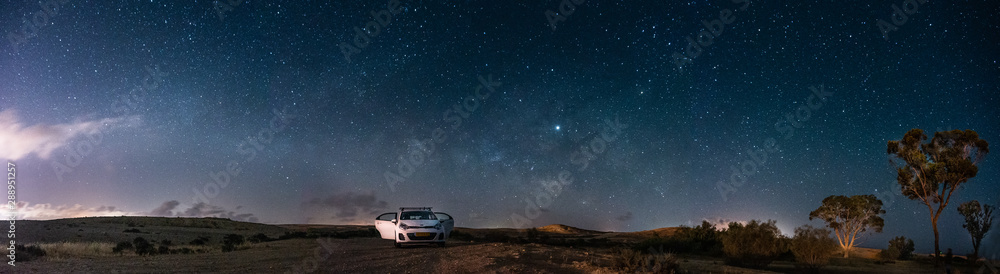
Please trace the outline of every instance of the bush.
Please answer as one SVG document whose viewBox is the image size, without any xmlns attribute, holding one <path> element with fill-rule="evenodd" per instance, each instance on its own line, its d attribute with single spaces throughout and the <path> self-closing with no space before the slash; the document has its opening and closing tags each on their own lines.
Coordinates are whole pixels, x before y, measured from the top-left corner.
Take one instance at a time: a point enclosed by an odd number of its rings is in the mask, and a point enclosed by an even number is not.
<svg viewBox="0 0 1000 274">
<path fill-rule="evenodd" d="M 145 255 L 150 255 L 154 254 L 155 250 L 153 245 L 143 238 L 142 237 L 138 237 L 133 240 L 133 244 L 135 249 L 135 253 L 140 256 Z"/>
<path fill-rule="evenodd" d="M 258 233 L 248 238 L 249 243 L 255 243 L 268 242 L 273 240 L 275 240 L 270 238 L 266 235 L 262 233 Z"/>
<path fill-rule="evenodd" d="M 888 249 L 883 249 L 877 254 L 877 258 L 878 256 L 880 262 L 893 262 L 899 258 L 900 254 L 898 249 L 886 248 Z"/>
<path fill-rule="evenodd" d="M 283 235 L 279 236 L 278 240 L 283 240 L 297 238 L 306 238 L 307 234 L 306 232 L 302 231 L 292 232 L 288 232 L 286 231 Z"/>
<path fill-rule="evenodd" d="M 134 248 L 132 243 L 127 241 L 123 241 L 118 243 L 117 244 L 112 250 L 112 252 L 116 254 L 120 254 L 125 251 L 127 250 L 131 250 Z"/>
<path fill-rule="evenodd" d="M 838 248 L 838 242 L 830 236 L 830 230 L 819 228 L 814 228 L 808 225 L 796 228 L 794 238 L 790 241 L 789 248 L 794 255 L 799 267 L 809 270 L 813 272 L 817 270 L 828 263 L 830 257 Z"/>
<path fill-rule="evenodd" d="M 197 238 L 189 242 L 190 245 L 204 245 L 210 242 L 210 238 L 202 236 L 202 237 Z"/>
<path fill-rule="evenodd" d="M 537 228 L 531 228 L 526 231 L 526 240 L 530 242 L 535 242 L 538 240 L 540 233 Z"/>
<path fill-rule="evenodd" d="M 36 245 L 24 246 L 26 245 L 15 245 L 16 257 L 17 261 L 31 261 L 36 259 L 47 255 L 47 252 L 40 247 Z"/>
<path fill-rule="evenodd" d="M 622 272 L 626 272 L 633 273 L 638 271 L 641 265 L 642 261 L 642 256 L 641 252 L 628 248 L 619 248 L 614 250 L 612 254 L 614 255 L 614 266 L 621 270 Z"/>
<path fill-rule="evenodd" d="M 902 236 L 897 236 L 889 241 L 889 246 L 885 249 L 881 250 L 878 255 L 880 259 L 884 261 L 907 260 L 911 259 L 914 249 L 915 251 L 913 239 L 908 239 Z"/>
<path fill-rule="evenodd" d="M 895 249 L 899 250 L 899 260 L 907 260 L 911 259 L 914 251 L 915 251 L 914 242 L 912 239 L 908 239 L 902 236 L 898 236 L 889 241 L 889 248 Z"/>
<path fill-rule="evenodd" d="M 229 234 L 224 237 L 223 242 L 222 251 L 225 252 L 235 251 L 237 246 L 242 244 L 245 242 L 243 236 L 238 234 Z"/>
<path fill-rule="evenodd" d="M 692 227 L 681 226 L 675 234 L 669 237 L 663 238 L 658 237 L 645 240 L 637 244 L 635 248 L 639 250 L 646 250 L 650 248 L 658 248 L 666 250 L 670 252 L 685 253 L 695 253 L 705 255 L 717 255 L 721 254 L 721 243 L 719 237 L 719 232 L 708 221 L 703 221 L 700 226 Z"/>
<path fill-rule="evenodd" d="M 511 243 L 513 239 L 508 235 L 506 233 L 491 231 L 485 234 L 481 240 L 484 242 L 492 242 L 507 243 Z"/>
<path fill-rule="evenodd" d="M 727 258 L 727 263 L 736 266 L 756 268 L 762 268 L 767 266 L 775 259 L 787 250 L 786 239 L 781 236 L 775 221 L 771 220 L 765 223 L 753 219 L 751 222 L 745 225 L 736 222 L 730 223 L 727 231 L 722 234 L 723 251 Z"/>
<path fill-rule="evenodd" d="M 463 232 L 461 229 L 455 229 L 449 234 L 449 239 L 459 240 L 464 241 L 469 241 L 476 240 L 474 236 L 468 233 Z"/>
<path fill-rule="evenodd" d="M 638 272 L 649 273 L 676 273 L 679 269 L 679 265 L 676 258 L 673 254 L 655 250 L 648 254 L 629 248 L 616 248 L 613 252 L 613 262 L 616 268 L 625 273 L 634 273 Z"/>
</svg>

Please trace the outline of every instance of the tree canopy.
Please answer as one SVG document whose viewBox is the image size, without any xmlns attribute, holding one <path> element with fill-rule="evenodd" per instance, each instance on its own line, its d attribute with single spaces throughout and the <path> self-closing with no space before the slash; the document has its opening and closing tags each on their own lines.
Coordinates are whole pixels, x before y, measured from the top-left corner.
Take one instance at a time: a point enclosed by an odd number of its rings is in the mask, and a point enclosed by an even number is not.
<svg viewBox="0 0 1000 274">
<path fill-rule="evenodd" d="M 963 228 L 966 228 L 972 238 L 974 251 L 973 256 L 978 258 L 978 253 L 981 242 L 992 226 L 993 214 L 995 207 L 987 204 L 980 205 L 979 201 L 974 200 L 960 204 L 957 210 L 965 218 L 965 222 L 963 224 Z"/>
<path fill-rule="evenodd" d="M 901 188 L 902 194 L 910 199 L 919 201 L 926 205 L 929 211 L 935 238 L 935 257 L 940 253 L 937 222 L 943 210 L 948 204 L 953 193 L 961 185 L 977 175 L 978 171 L 977 165 L 989 153 L 988 142 L 979 138 L 978 134 L 971 130 L 956 130 L 936 132 L 930 142 L 926 142 L 927 136 L 922 129 L 912 129 L 905 134 L 901 140 L 890 140 L 887 144 L 887 152 L 890 156 L 890 162 L 895 166 L 897 173 L 897 182 Z"/>
<path fill-rule="evenodd" d="M 886 213 L 882 208 L 882 202 L 873 195 L 855 195 L 850 197 L 839 195 L 833 195 L 824 199 L 821 206 L 810 213 L 810 220 L 817 218 L 822 220 L 827 223 L 827 226 L 833 229 L 839 244 L 844 251 L 844 258 L 848 257 L 849 251 L 855 246 L 857 237 L 870 229 L 876 232 L 881 232 L 884 225 L 884 220 L 880 215 Z"/>
</svg>

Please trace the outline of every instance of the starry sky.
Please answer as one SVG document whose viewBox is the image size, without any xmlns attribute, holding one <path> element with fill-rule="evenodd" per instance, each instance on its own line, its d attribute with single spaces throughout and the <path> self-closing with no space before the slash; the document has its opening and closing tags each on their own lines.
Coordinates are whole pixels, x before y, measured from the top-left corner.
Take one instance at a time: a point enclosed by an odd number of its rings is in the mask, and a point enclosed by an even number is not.
<svg viewBox="0 0 1000 274">
<path fill-rule="evenodd" d="M 876 194 L 885 204 L 885 230 L 867 237 L 863 245 L 883 248 L 893 235 L 916 239 L 918 252 L 929 252 L 933 238 L 926 206 L 899 195 L 885 149 L 887 140 L 899 140 L 911 127 L 930 131 L 973 129 L 985 140 L 999 143 L 1000 39 L 997 1 L 928 2 L 915 7 L 899 1 L 714 1 L 516 1 L 137 1 L 12 1 L 0 3 L 0 156 L 17 165 L 18 218 L 41 219 L 86 216 L 215 216 L 266 223 L 368 224 L 375 215 L 402 206 L 429 206 L 451 214 L 465 227 L 527 227 L 559 223 L 596 230 L 633 231 L 699 223 L 774 219 L 785 235 L 801 224 L 824 225 L 807 217 L 827 195 Z M 941 219 L 942 245 L 963 254 L 972 248 L 956 205 L 972 199 L 991 204 L 1000 204 L 1000 162 L 991 154 L 980 165 L 979 175 L 958 191 Z M 999 235 L 985 239 L 983 248 L 998 252 Z M 733 167 L 755 171 L 733 182 Z M 893 20 L 894 5 L 913 13 Z"/>
</svg>

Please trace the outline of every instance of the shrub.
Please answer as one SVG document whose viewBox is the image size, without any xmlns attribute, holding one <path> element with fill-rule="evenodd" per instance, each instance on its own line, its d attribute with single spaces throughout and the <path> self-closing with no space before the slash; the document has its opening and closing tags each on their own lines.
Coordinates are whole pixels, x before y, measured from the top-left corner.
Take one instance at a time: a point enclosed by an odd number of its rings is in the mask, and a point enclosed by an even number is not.
<svg viewBox="0 0 1000 274">
<path fill-rule="evenodd" d="M 914 250 L 914 243 L 912 239 L 908 239 L 902 236 L 897 236 L 889 241 L 889 246 L 885 249 L 881 250 L 878 255 L 880 259 L 884 261 L 907 260 L 912 258 L 912 254 Z"/>
<path fill-rule="evenodd" d="M 500 232 L 490 231 L 485 234 L 481 239 L 484 242 L 492 242 L 509 243 L 513 240 L 510 236 L 505 233 Z"/>
<path fill-rule="evenodd" d="M 888 249 L 883 249 L 879 252 L 877 256 L 878 256 L 880 262 L 892 262 L 898 259 L 900 255 L 899 251 L 900 250 L 891 248 L 886 248 Z"/>
<path fill-rule="evenodd" d="M 613 262 L 616 268 L 626 273 L 634 273 L 638 272 L 649 273 L 676 273 L 679 269 L 679 265 L 675 256 L 670 253 L 662 253 L 662 250 L 651 250 L 650 254 L 645 254 L 641 251 L 636 250 L 629 248 L 616 248 L 613 252 Z"/>
<path fill-rule="evenodd" d="M 135 249 L 135 253 L 138 255 L 150 255 L 154 254 L 154 246 L 142 237 L 138 237 L 133 240 L 133 244 Z"/>
<path fill-rule="evenodd" d="M 642 263 L 643 258 L 641 252 L 628 248 L 619 248 L 613 251 L 614 259 L 614 266 L 621 270 L 623 272 L 633 273 L 638 271 Z"/>
<path fill-rule="evenodd" d="M 123 241 L 118 243 L 117 244 L 112 250 L 112 252 L 116 254 L 120 254 L 127 250 L 131 250 L 134 249 L 133 244 L 127 241 Z"/>
<path fill-rule="evenodd" d="M 189 242 L 190 245 L 204 245 L 210 242 L 210 238 L 202 236 L 202 237 L 197 238 Z"/>
<path fill-rule="evenodd" d="M 525 240 L 529 242 L 537 242 L 538 239 L 540 235 L 540 233 L 538 229 L 533 227 L 533 228 L 528 229 L 525 233 Z"/>
<path fill-rule="evenodd" d="M 899 260 L 908 260 L 912 258 L 913 253 L 915 249 L 914 245 L 914 241 L 912 239 L 908 239 L 902 236 L 898 236 L 889 241 L 889 248 L 895 249 L 899 250 Z"/>
<path fill-rule="evenodd" d="M 755 268 L 762 268 L 767 266 L 776 258 L 787 250 L 785 240 L 780 234 L 775 221 L 771 220 L 765 223 L 753 219 L 751 222 L 745 225 L 736 222 L 730 223 L 727 231 L 722 234 L 723 251 L 727 258 L 727 263 L 736 266 L 743 266 Z"/>
<path fill-rule="evenodd" d="M 297 238 L 305 238 L 307 235 L 307 233 L 303 231 L 292 232 L 288 232 L 286 231 L 283 235 L 279 236 L 278 240 L 283 240 Z"/>
<path fill-rule="evenodd" d="M 16 257 L 17 261 L 31 261 L 47 255 L 47 252 L 40 247 L 36 245 L 31 245 L 27 246 L 23 245 L 15 245 Z"/>
<path fill-rule="evenodd" d="M 170 254 L 170 251 L 168 247 L 161 244 L 158 248 L 157 250 L 159 254 Z"/>
<path fill-rule="evenodd" d="M 274 240 L 270 238 L 266 235 L 262 233 L 258 233 L 248 238 L 249 243 L 258 243 L 271 241 Z"/>
<path fill-rule="evenodd" d="M 455 229 L 449 234 L 449 239 L 460 240 L 465 241 L 469 241 L 476 240 L 474 236 L 468 233 L 463 232 L 461 229 Z"/>
<path fill-rule="evenodd" d="M 637 244 L 635 248 L 639 250 L 646 250 L 650 248 L 660 248 L 671 252 L 684 253 L 696 253 L 706 255 L 719 255 L 721 252 L 721 243 L 719 239 L 719 232 L 708 221 L 704 221 L 700 226 L 692 227 L 681 226 L 677 232 L 673 235 L 665 238 L 656 237 L 645 240 Z"/>
<path fill-rule="evenodd" d="M 805 225 L 796 229 L 794 238 L 790 241 L 789 248 L 794 255 L 799 267 L 812 271 L 816 270 L 827 264 L 830 256 L 838 249 L 838 242 L 830 236 L 830 230 Z"/>
<path fill-rule="evenodd" d="M 237 234 L 229 234 L 224 237 L 222 251 L 224 252 L 228 252 L 236 250 L 236 246 L 240 245 L 244 243 L 244 236 Z"/>
</svg>

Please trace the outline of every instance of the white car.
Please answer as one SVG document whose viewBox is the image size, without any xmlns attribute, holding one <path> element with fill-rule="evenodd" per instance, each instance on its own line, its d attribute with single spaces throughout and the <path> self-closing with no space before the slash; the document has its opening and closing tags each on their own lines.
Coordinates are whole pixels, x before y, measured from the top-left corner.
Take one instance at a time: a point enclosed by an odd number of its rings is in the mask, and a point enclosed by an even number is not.
<svg viewBox="0 0 1000 274">
<path fill-rule="evenodd" d="M 454 227 L 454 220 L 449 214 L 441 212 L 433 212 L 430 207 L 401 207 L 399 211 L 394 213 L 385 213 L 378 216 L 375 221 L 375 227 L 379 232 L 382 239 L 394 240 L 394 246 L 399 247 L 403 244 L 417 244 L 434 243 L 444 247 L 446 238 L 447 239 Z"/>
</svg>

